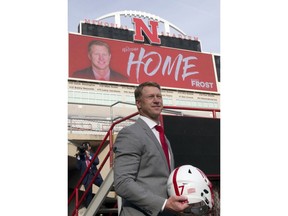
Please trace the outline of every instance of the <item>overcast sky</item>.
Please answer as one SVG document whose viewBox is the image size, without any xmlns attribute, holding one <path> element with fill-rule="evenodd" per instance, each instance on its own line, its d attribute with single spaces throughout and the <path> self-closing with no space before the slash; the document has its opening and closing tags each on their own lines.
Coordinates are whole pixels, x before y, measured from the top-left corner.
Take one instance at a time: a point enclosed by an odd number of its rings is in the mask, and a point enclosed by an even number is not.
<svg viewBox="0 0 288 216">
<path fill-rule="evenodd" d="M 85 0 L 81 1 L 77 0 L 68 0 L 68 28 L 69 32 L 77 32 L 77 27 L 80 21 L 86 19 L 95 19 L 106 14 L 119 11 L 128 10 L 135 10 L 149 13 L 160 17 L 168 21 L 176 26 L 186 33 L 189 36 L 195 36 L 199 38 L 203 52 L 208 52 L 220 54 L 220 0 L 144 0 L 115 0 L 111 1 L 103 0 Z"/>
</svg>

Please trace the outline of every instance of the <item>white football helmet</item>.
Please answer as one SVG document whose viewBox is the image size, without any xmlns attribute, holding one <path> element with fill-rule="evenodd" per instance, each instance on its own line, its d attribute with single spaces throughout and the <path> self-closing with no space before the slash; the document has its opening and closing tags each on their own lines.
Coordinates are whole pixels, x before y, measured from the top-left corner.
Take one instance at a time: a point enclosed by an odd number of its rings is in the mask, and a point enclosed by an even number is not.
<svg viewBox="0 0 288 216">
<path fill-rule="evenodd" d="M 175 168 L 168 178 L 167 185 L 168 195 L 170 196 L 175 195 L 179 196 L 180 195 L 184 195 L 188 197 L 188 202 L 190 207 L 183 212 L 188 213 L 192 213 L 198 215 L 204 214 L 211 210 L 214 204 L 214 200 L 212 188 L 212 184 L 201 170 L 191 165 L 182 165 L 182 166 Z"/>
</svg>

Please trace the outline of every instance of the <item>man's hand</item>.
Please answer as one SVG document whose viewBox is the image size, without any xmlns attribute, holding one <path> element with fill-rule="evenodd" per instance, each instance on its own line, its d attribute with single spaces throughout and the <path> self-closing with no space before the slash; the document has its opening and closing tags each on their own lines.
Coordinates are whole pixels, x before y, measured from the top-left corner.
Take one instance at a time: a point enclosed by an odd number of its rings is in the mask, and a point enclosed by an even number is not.
<svg viewBox="0 0 288 216">
<path fill-rule="evenodd" d="M 85 152 L 87 157 L 89 158 L 90 156 L 90 152 L 86 150 Z"/>
<path fill-rule="evenodd" d="M 189 207 L 188 202 L 188 200 L 186 196 L 182 196 L 182 195 L 180 196 L 173 196 L 169 197 L 166 203 L 165 208 L 166 209 L 168 209 L 175 212 L 181 212 L 188 207 Z"/>
</svg>

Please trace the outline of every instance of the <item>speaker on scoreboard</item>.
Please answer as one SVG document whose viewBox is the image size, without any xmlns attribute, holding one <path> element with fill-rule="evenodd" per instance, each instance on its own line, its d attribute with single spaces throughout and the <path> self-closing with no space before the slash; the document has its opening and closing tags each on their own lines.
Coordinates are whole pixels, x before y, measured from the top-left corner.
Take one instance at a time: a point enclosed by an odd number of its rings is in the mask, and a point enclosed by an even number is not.
<svg viewBox="0 0 288 216">
<path fill-rule="evenodd" d="M 83 23 L 79 25 L 78 30 L 80 33 L 79 28 L 81 28 L 82 35 L 86 35 L 104 37 L 114 39 L 129 41 L 133 41 L 133 39 L 134 31 L 132 31 L 124 29 L 115 28 L 106 26 L 101 26 L 93 24 L 85 23 Z M 173 37 L 167 36 L 162 36 L 164 35 L 160 36 L 159 36 L 161 40 L 161 46 L 176 48 L 201 52 L 201 46 L 199 41 L 195 40 L 190 40 Z M 148 44 L 150 44 L 149 40 L 145 34 L 144 37 L 144 41 L 143 43 Z M 143 42 L 134 42 L 137 43 L 141 43 Z"/>
<path fill-rule="evenodd" d="M 125 41 L 129 40 L 129 31 L 127 30 L 114 28 L 112 32 L 112 38 L 114 39 L 125 40 Z"/>
<path fill-rule="evenodd" d="M 166 36 L 159 36 L 161 40 L 161 45 L 164 46 L 168 47 L 177 48 L 188 50 L 201 52 L 201 48 L 200 41 L 195 40 L 191 40 L 178 38 Z"/>
<path fill-rule="evenodd" d="M 180 48 L 184 49 L 188 49 L 192 51 L 196 51 L 201 52 L 201 45 L 200 41 L 196 40 L 180 39 L 180 45 L 181 43 L 180 47 L 181 46 Z"/>
<path fill-rule="evenodd" d="M 217 79 L 219 83 L 220 81 L 220 67 L 221 57 L 218 55 L 214 55 L 215 67 L 216 65 Z"/>
</svg>

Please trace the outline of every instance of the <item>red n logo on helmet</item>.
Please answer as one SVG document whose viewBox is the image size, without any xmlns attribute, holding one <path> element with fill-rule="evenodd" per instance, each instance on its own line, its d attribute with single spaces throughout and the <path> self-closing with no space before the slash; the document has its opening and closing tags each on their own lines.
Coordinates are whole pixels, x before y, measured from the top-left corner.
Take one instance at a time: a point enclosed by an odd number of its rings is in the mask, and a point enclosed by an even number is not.
<svg viewBox="0 0 288 216">
<path fill-rule="evenodd" d="M 137 41 L 144 42 L 144 37 L 142 33 L 144 33 L 147 37 L 150 43 L 153 44 L 161 44 L 161 41 L 159 37 L 158 36 L 157 30 L 158 26 L 158 22 L 157 21 L 149 20 L 149 25 L 151 28 L 151 32 L 148 28 L 142 19 L 134 17 L 132 22 L 134 23 L 135 28 L 135 32 L 133 38 L 134 41 Z"/>
</svg>

